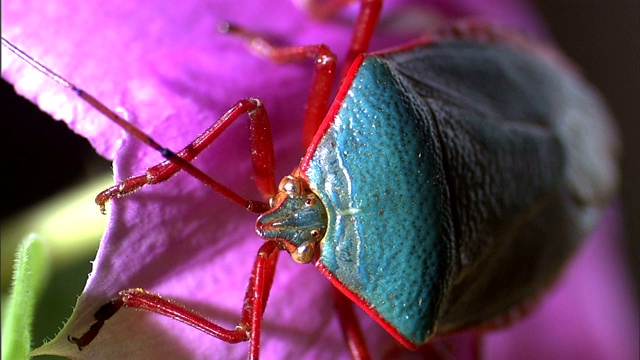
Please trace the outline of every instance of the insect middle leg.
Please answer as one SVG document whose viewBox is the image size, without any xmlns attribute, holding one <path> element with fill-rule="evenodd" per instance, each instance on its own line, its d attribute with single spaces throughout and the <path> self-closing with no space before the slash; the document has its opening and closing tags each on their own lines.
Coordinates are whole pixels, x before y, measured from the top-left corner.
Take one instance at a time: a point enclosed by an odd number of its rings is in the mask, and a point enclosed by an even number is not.
<svg viewBox="0 0 640 360">
<path fill-rule="evenodd" d="M 383 0 L 360 0 L 360 11 L 357 19 L 347 55 L 345 59 L 342 71 L 342 77 L 348 71 L 351 64 L 359 54 L 366 52 L 368 50 L 371 38 L 377 24 L 380 13 L 382 8 Z M 308 0 L 301 3 L 305 8 L 313 17 L 320 18 L 329 18 L 350 3 L 354 3 L 358 0 Z"/>
<path fill-rule="evenodd" d="M 250 47 L 260 54 L 278 63 L 286 63 L 303 61 L 307 59 L 314 59 L 315 69 L 311 88 L 305 110 L 303 129 L 303 149 L 306 150 L 327 113 L 336 76 L 337 56 L 324 44 L 300 46 L 278 47 L 274 46 L 261 36 L 241 27 L 225 23 L 219 27 L 220 32 L 238 35 L 246 39 Z M 382 0 L 360 0 L 360 10 L 342 72 L 344 76 L 354 60 L 358 55 L 367 51 L 382 8 Z M 313 1 L 308 2 L 310 12 L 314 15 L 326 15 L 331 13 L 353 1 L 349 0 L 333 0 L 321 3 Z"/>
<path fill-rule="evenodd" d="M 247 42 L 248 46 L 261 56 L 267 57 L 277 63 L 287 63 L 298 62 L 314 58 L 315 69 L 310 92 L 305 109 L 302 140 L 304 151 L 308 147 L 320 124 L 326 115 L 336 74 L 337 56 L 324 44 L 297 46 L 285 46 L 281 47 L 275 46 L 259 35 L 242 27 L 224 22 L 219 28 L 220 32 L 240 36 Z"/>
</svg>

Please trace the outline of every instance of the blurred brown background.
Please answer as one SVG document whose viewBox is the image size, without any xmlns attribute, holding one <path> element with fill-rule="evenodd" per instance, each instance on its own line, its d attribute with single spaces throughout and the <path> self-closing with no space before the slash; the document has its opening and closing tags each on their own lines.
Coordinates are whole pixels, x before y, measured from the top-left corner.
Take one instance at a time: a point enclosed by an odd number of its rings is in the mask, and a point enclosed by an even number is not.
<svg viewBox="0 0 640 360">
<path fill-rule="evenodd" d="M 536 4 L 547 22 L 549 29 L 562 49 L 566 52 L 582 67 L 586 77 L 598 87 L 608 102 L 618 122 L 623 141 L 622 178 L 620 199 L 624 213 L 626 256 L 635 277 L 636 294 L 640 294 L 640 163 L 640 80 L 640 0 L 611 0 L 607 1 L 589 0 L 538 0 Z"/>
</svg>

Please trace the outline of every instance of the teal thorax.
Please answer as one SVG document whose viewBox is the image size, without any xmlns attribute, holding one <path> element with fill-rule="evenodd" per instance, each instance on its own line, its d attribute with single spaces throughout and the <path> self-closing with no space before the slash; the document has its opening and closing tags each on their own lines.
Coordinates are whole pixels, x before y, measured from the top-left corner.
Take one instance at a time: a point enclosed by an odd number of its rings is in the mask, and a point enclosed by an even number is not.
<svg viewBox="0 0 640 360">
<path fill-rule="evenodd" d="M 449 259 L 446 240 L 448 221 L 445 206 L 446 198 L 438 147 L 428 113 L 416 107 L 417 103 L 384 61 L 374 56 L 368 56 L 363 62 L 352 80 L 349 91 L 339 94 L 301 166 L 296 184 L 288 186 L 305 190 L 298 198 L 286 194 L 281 183 L 281 193 L 272 200 L 276 208 L 260 217 L 257 227 L 259 235 L 265 238 L 279 239 L 296 260 L 303 262 L 316 260 L 316 264 L 334 284 L 366 311 L 402 343 L 410 347 L 424 343 L 433 331 Z M 319 207 L 314 209 L 308 203 Z"/>
</svg>

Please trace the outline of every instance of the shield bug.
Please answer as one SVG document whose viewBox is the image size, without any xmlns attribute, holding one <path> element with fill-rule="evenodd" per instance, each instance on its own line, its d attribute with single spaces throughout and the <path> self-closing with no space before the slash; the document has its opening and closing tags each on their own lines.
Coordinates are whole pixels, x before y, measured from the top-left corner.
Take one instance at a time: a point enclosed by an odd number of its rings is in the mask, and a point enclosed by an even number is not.
<svg viewBox="0 0 640 360">
<path fill-rule="evenodd" d="M 146 310 L 177 319 L 227 342 L 250 341 L 250 358 L 258 358 L 262 315 L 267 304 L 278 252 L 285 249 L 297 263 L 313 263 L 336 287 L 341 321 L 355 358 L 366 358 L 366 346 L 345 296 L 358 305 L 407 348 L 417 348 L 435 336 L 475 327 L 487 327 L 510 321 L 549 285 L 596 220 L 615 187 L 615 140 L 607 114 L 596 94 L 553 49 L 509 32 L 485 26 L 465 24 L 447 27 L 432 35 L 394 50 L 365 54 L 381 7 L 381 1 L 363 1 L 348 59 L 351 64 L 332 103 L 331 94 L 337 58 L 323 45 L 275 48 L 261 38 L 233 26 L 227 29 L 250 39 L 254 49 L 275 60 L 289 62 L 312 58 L 317 67 L 304 122 L 305 153 L 300 164 L 275 187 L 273 145 L 264 104 L 255 98 L 241 100 L 200 137 L 179 152 L 170 151 L 86 93 L 32 60 L 3 39 L 3 43 L 94 106 L 131 134 L 158 151 L 168 160 L 103 192 L 96 198 L 100 206 L 113 197 L 122 197 L 143 186 L 164 181 L 182 169 L 233 202 L 261 215 L 256 223 L 257 234 L 266 240 L 258 252 L 244 302 L 241 321 L 235 329 L 227 329 L 183 306 L 142 289 L 124 290 L 94 313 L 95 323 L 83 333 L 67 335 L 80 350 L 91 345 L 110 318 L 124 306 Z M 270 203 L 246 199 L 189 163 L 231 123 L 246 113 L 250 119 L 252 161 L 256 185 Z"/>
</svg>

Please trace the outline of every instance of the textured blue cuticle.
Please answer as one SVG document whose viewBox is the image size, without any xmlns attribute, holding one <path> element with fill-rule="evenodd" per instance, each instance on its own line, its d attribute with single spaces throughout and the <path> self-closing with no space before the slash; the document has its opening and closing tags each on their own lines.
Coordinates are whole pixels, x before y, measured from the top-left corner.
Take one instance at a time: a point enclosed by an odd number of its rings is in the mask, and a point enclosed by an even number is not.
<svg viewBox="0 0 640 360">
<path fill-rule="evenodd" d="M 374 57 L 368 57 L 360 68 L 337 116 L 319 144 L 307 172 L 310 184 L 326 205 L 329 216 L 329 226 L 321 251 L 321 263 L 352 292 L 363 298 L 387 322 L 413 343 L 420 344 L 428 337 L 434 323 L 447 263 L 447 251 L 444 206 L 444 187 L 438 150 L 429 118 L 383 62 Z"/>
</svg>

